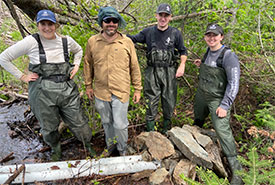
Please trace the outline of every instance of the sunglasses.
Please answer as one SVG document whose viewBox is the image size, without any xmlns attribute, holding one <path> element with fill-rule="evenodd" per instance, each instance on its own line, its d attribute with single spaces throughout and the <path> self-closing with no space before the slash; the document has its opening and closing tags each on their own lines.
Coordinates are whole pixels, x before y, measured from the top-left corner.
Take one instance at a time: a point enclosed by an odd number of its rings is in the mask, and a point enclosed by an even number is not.
<svg viewBox="0 0 275 185">
<path fill-rule="evenodd" d="M 119 22 L 119 19 L 115 18 L 106 18 L 108 19 L 103 19 L 104 22 L 108 24 L 111 22 L 113 22 L 115 24 Z"/>
</svg>

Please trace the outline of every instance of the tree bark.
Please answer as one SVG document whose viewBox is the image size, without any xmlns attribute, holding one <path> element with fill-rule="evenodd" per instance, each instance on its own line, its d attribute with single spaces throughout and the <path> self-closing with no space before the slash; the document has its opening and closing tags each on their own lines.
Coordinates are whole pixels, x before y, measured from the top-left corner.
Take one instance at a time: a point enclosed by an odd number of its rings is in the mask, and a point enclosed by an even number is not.
<svg viewBox="0 0 275 185">
<path fill-rule="evenodd" d="M 31 18 L 33 20 L 35 20 L 36 15 L 39 10 L 44 9 L 49 9 L 48 5 L 44 3 L 39 0 L 11 0 L 14 4 L 15 5 Z"/>
<path fill-rule="evenodd" d="M 20 21 L 15 9 L 11 0 L 4 0 L 4 2 L 7 6 L 8 7 L 11 14 L 14 20 L 15 20 L 19 30 L 23 38 L 27 35 L 25 33 L 23 27 Z"/>
</svg>

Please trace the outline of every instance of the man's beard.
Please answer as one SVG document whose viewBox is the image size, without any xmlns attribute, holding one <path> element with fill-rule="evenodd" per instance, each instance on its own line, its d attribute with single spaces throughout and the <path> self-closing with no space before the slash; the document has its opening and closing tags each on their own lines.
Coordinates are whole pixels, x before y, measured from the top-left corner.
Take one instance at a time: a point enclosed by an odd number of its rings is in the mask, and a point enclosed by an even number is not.
<svg viewBox="0 0 275 185">
<path fill-rule="evenodd" d="M 110 38 L 111 37 L 117 33 L 117 27 L 113 26 L 107 26 L 106 31 L 105 29 L 106 36 L 107 34 Z M 114 30 L 110 30 L 108 29 L 109 27 L 112 28 L 114 28 Z"/>
</svg>

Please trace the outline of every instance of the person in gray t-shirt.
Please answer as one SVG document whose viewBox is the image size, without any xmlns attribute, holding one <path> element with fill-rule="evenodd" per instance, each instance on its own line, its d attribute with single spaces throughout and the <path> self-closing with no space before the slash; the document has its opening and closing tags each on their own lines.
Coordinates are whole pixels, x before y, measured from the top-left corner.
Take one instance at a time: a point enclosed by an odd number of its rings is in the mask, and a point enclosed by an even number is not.
<svg viewBox="0 0 275 185">
<path fill-rule="evenodd" d="M 236 157 L 237 153 L 235 142 L 229 122 L 230 116 L 230 108 L 237 95 L 239 87 L 240 71 L 239 61 L 236 55 L 227 47 L 221 43 L 224 37 L 224 33 L 222 27 L 217 24 L 209 24 L 205 33 L 204 38 L 208 46 L 207 51 L 202 60 L 198 59 L 193 63 L 199 67 L 200 67 L 199 74 L 199 83 L 195 98 L 194 107 L 194 112 L 195 116 L 194 125 L 203 126 L 206 117 L 210 114 L 213 125 L 219 139 L 222 149 L 228 160 L 232 174 L 231 184 L 235 184 L 237 185 L 242 184 L 241 177 L 235 174 L 236 170 L 240 170 L 241 166 Z"/>
</svg>

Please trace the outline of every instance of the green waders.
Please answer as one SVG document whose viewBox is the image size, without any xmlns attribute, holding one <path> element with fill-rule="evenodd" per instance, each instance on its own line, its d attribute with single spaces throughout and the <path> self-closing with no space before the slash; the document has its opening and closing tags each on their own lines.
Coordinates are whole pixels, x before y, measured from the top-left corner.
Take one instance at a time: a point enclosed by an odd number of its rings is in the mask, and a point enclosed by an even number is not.
<svg viewBox="0 0 275 185">
<path fill-rule="evenodd" d="M 144 95 L 146 100 L 147 106 L 146 118 L 147 122 L 147 130 L 150 131 L 154 130 L 154 121 L 156 116 L 158 112 L 159 99 L 161 98 L 161 102 L 163 113 L 164 120 L 169 120 L 169 124 L 176 104 L 177 92 L 177 81 L 175 76 L 176 72 L 176 67 L 154 67 L 148 66 L 145 71 L 144 88 Z M 166 129 L 168 128 L 166 125 Z"/>
<path fill-rule="evenodd" d="M 227 157 L 231 170 L 232 170 L 234 182 L 233 184 L 242 184 L 240 177 L 237 177 L 234 172 L 236 170 L 240 170 L 241 166 L 238 161 L 236 157 L 237 153 L 236 149 L 235 142 L 230 125 L 229 121 L 230 117 L 230 110 L 227 111 L 227 116 L 223 118 L 219 118 L 216 113 L 216 110 L 219 106 L 223 98 L 227 84 L 227 80 L 225 72 L 223 68 L 207 66 L 203 62 L 200 66 L 199 85 L 195 98 L 194 108 L 195 120 L 195 124 L 200 124 L 202 125 L 205 119 L 210 113 L 212 122 L 217 135 L 224 153 Z"/>
<path fill-rule="evenodd" d="M 65 56 L 66 62 L 55 64 L 46 62 L 45 52 L 38 36 L 40 59 L 40 64 L 37 65 L 29 64 L 29 70 L 39 75 L 39 78 L 35 81 L 29 83 L 29 103 L 33 112 L 40 124 L 44 141 L 51 146 L 53 152 L 52 157 L 53 160 L 59 160 L 61 156 L 60 136 L 58 132 L 58 127 L 60 123 L 60 118 L 68 125 L 71 131 L 79 140 L 83 142 L 85 146 L 91 155 L 96 154 L 91 147 L 90 142 L 92 136 L 90 128 L 83 118 L 83 115 L 80 106 L 80 100 L 78 88 L 74 81 L 69 78 L 69 74 L 72 69 L 71 65 L 68 60 L 69 58 Z M 68 43 L 63 40 L 64 55 L 67 53 L 64 47 Z"/>
</svg>

